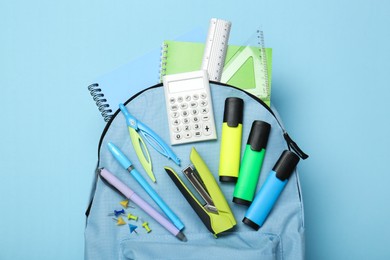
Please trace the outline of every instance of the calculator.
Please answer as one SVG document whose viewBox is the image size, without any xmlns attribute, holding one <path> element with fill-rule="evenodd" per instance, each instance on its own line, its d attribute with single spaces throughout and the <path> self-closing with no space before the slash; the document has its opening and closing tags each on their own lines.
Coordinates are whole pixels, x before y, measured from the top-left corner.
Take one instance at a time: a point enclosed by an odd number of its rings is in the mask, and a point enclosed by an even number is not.
<svg viewBox="0 0 390 260">
<path fill-rule="evenodd" d="M 209 83 L 208 74 L 206 70 L 196 71 L 163 76 L 163 81 L 165 97 L 171 144 L 173 145 L 217 139 L 210 88 Z"/>
</svg>

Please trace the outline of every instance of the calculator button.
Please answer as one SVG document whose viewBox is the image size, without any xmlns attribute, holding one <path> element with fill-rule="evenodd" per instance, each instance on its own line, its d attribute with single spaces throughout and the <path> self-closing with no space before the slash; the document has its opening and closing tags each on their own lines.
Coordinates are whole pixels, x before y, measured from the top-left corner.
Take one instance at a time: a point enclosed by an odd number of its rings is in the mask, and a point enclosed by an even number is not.
<svg viewBox="0 0 390 260">
<path fill-rule="evenodd" d="M 180 95 L 177 99 L 177 100 L 179 103 L 183 102 L 183 97 L 181 96 Z"/>
<path fill-rule="evenodd" d="M 177 111 L 173 112 L 172 111 L 171 116 L 172 118 L 176 118 L 179 117 L 179 112 L 175 112 Z"/>
<path fill-rule="evenodd" d="M 207 115 L 203 116 L 202 117 L 202 121 L 207 121 L 211 118 Z"/>
<path fill-rule="evenodd" d="M 183 117 L 187 117 L 189 114 L 190 113 L 186 110 L 185 110 L 181 112 L 181 114 Z"/>
<path fill-rule="evenodd" d="M 177 133 L 181 131 L 181 127 L 179 126 L 175 126 L 174 128 L 173 126 L 173 130 L 176 134 Z"/>
<path fill-rule="evenodd" d="M 201 124 L 197 123 L 196 122 L 193 126 L 193 129 L 196 130 L 200 130 Z"/>
<path fill-rule="evenodd" d="M 195 124 L 196 123 L 200 121 L 199 117 L 196 116 L 192 118 L 192 120 Z"/>
<path fill-rule="evenodd" d="M 174 99 L 176 98 L 172 97 L 169 99 L 170 104 L 174 104 L 176 100 Z"/>
<path fill-rule="evenodd" d="M 175 127 L 176 126 L 180 124 L 180 121 L 177 119 L 176 119 L 172 121 L 172 123 Z"/>
<path fill-rule="evenodd" d="M 182 120 L 184 124 L 189 124 L 190 123 L 190 119 L 189 118 L 185 118 Z"/>
<path fill-rule="evenodd" d="M 201 107 L 205 107 L 207 105 L 207 101 L 203 100 L 201 102 L 200 100 L 200 105 Z"/>
<path fill-rule="evenodd" d="M 202 98 L 200 99 L 206 99 L 207 98 L 207 94 L 205 93 L 201 93 L 200 97 Z"/>
<path fill-rule="evenodd" d="M 192 136 L 191 132 L 186 132 L 184 135 L 185 138 L 188 139 L 192 137 Z"/>
<path fill-rule="evenodd" d="M 193 94 L 193 98 L 194 100 L 198 100 L 199 99 L 199 95 L 197 94 Z"/>
<path fill-rule="evenodd" d="M 191 96 L 190 95 L 186 95 L 185 98 L 185 99 L 187 102 L 191 101 Z"/>
<path fill-rule="evenodd" d="M 198 103 L 194 101 L 190 103 L 190 107 L 192 108 L 196 108 L 198 105 Z"/>
<path fill-rule="evenodd" d="M 191 112 L 192 115 L 196 115 L 200 113 L 199 112 L 197 109 L 192 109 Z"/>
<path fill-rule="evenodd" d="M 179 140 L 182 139 L 182 135 L 178 133 L 174 135 L 175 140 Z"/>
<path fill-rule="evenodd" d="M 203 134 L 207 136 L 211 134 L 212 132 L 212 130 L 209 123 L 205 123 L 203 126 L 202 133 L 203 131 Z"/>
<path fill-rule="evenodd" d="M 210 111 L 209 110 L 206 106 L 206 108 L 202 108 L 201 111 L 202 114 L 206 114 Z"/>
<path fill-rule="evenodd" d="M 195 137 L 199 137 L 203 135 L 202 134 L 200 131 L 195 131 L 194 134 Z"/>
<path fill-rule="evenodd" d="M 190 125 L 185 125 L 184 127 L 184 131 L 190 131 L 191 129 Z"/>
<path fill-rule="evenodd" d="M 188 108 L 188 104 L 186 103 L 181 103 L 180 106 L 181 109 L 183 110 Z"/>
<path fill-rule="evenodd" d="M 171 111 L 177 111 L 178 110 L 178 106 L 176 105 L 171 105 L 170 108 Z"/>
</svg>

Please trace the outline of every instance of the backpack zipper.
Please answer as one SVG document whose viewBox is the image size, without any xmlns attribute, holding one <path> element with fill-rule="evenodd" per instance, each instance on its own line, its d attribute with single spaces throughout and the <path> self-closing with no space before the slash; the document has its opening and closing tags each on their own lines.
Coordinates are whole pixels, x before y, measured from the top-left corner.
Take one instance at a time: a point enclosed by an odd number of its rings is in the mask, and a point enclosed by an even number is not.
<svg viewBox="0 0 390 260">
<path fill-rule="evenodd" d="M 241 91 L 245 93 L 254 99 L 258 102 L 270 112 L 276 120 L 283 132 L 283 134 L 284 138 L 287 143 L 289 149 L 294 151 L 298 156 L 304 160 L 308 158 L 309 156 L 305 153 L 300 148 L 292 139 L 284 128 L 275 114 L 268 105 L 265 104 L 261 99 L 256 96 L 241 89 L 227 84 L 213 81 L 209 82 L 217 85 L 230 87 Z M 100 160 L 99 154 L 100 156 L 100 150 L 103 139 L 111 124 L 119 112 L 119 108 L 118 108 L 111 117 L 110 119 L 107 123 L 104 129 L 99 142 L 98 149 L 98 164 Z M 158 84 L 143 90 L 134 95 L 127 100 L 124 104 L 125 105 L 126 105 L 135 98 L 144 92 L 151 89 L 157 88 L 162 86 L 162 83 L 158 83 Z"/>
</svg>

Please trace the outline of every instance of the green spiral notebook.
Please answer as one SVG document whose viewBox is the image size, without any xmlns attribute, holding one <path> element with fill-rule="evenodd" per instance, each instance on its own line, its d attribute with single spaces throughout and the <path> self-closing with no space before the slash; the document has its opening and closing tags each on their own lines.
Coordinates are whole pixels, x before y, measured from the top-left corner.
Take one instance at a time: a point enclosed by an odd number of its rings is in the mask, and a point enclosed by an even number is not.
<svg viewBox="0 0 390 260">
<path fill-rule="evenodd" d="M 265 48 L 265 59 L 262 56 L 262 51 L 260 47 L 246 46 L 229 45 L 227 51 L 221 82 L 234 86 L 239 87 L 260 98 L 270 107 L 271 87 L 272 63 L 272 48 Z M 173 74 L 192 71 L 199 70 L 201 67 L 205 44 L 201 43 L 174 41 L 167 40 L 163 42 L 161 58 L 161 63 L 160 80 L 165 75 Z M 266 62 L 266 66 L 264 66 L 264 59 Z"/>
</svg>

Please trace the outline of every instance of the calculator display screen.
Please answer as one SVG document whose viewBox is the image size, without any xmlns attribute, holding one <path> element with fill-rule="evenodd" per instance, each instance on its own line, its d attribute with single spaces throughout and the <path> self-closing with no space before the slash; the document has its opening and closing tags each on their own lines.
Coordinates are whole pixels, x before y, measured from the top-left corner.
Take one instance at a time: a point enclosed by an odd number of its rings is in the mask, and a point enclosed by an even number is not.
<svg viewBox="0 0 390 260">
<path fill-rule="evenodd" d="M 169 91 L 170 93 L 174 93 L 190 91 L 204 88 L 203 84 L 204 84 L 203 78 L 201 77 L 197 78 L 191 78 L 187 79 L 175 81 L 170 81 L 168 84 Z"/>
</svg>

